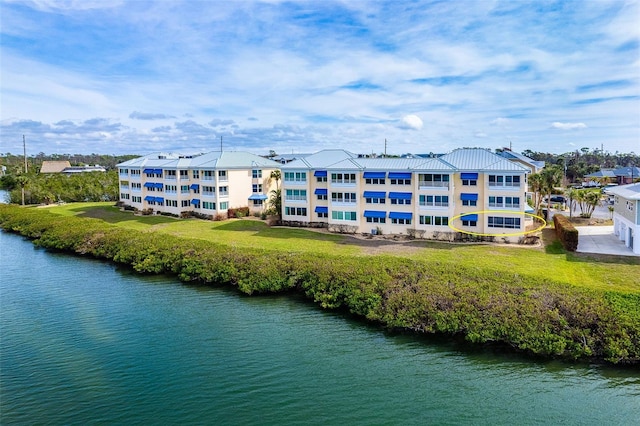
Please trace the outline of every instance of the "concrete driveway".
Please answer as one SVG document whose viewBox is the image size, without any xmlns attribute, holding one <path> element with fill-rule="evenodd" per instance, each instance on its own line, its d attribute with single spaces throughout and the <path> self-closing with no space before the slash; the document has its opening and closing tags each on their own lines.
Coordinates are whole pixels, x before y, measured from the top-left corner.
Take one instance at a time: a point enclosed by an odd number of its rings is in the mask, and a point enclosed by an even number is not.
<svg viewBox="0 0 640 426">
<path fill-rule="evenodd" d="M 631 249 L 625 246 L 623 241 L 620 241 L 613 233 L 613 226 L 578 226 L 579 240 L 578 245 L 577 252 L 615 255 L 628 256 L 640 256 L 633 253 Z"/>
</svg>

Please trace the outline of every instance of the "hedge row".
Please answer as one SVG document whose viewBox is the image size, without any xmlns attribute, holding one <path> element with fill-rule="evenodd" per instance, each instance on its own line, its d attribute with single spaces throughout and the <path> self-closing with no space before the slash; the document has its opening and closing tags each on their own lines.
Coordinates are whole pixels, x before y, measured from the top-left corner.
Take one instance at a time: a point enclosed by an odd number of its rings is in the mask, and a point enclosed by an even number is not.
<svg viewBox="0 0 640 426">
<path fill-rule="evenodd" d="M 566 250 L 571 251 L 576 251 L 578 244 L 578 231 L 570 221 L 567 217 L 561 214 L 555 214 L 553 217 L 556 235 L 558 239 Z"/>
<path fill-rule="evenodd" d="M 301 292 L 324 308 L 342 309 L 393 329 L 403 329 L 426 333 L 444 333 L 464 336 L 469 342 L 502 342 L 527 353 L 553 357 L 606 359 L 611 362 L 640 363 L 640 295 L 632 295 L 587 291 L 503 271 L 458 267 L 453 269 L 436 261 L 415 261 L 393 257 L 354 257 L 293 253 L 255 248 L 247 249 L 153 233 L 119 228 L 96 219 L 57 216 L 43 209 L 27 209 L 16 206 L 0 206 L 0 227 L 27 236 L 40 246 L 102 258 L 129 265 L 140 273 L 173 273 L 183 281 L 235 286 L 245 294 L 291 291 Z"/>
</svg>

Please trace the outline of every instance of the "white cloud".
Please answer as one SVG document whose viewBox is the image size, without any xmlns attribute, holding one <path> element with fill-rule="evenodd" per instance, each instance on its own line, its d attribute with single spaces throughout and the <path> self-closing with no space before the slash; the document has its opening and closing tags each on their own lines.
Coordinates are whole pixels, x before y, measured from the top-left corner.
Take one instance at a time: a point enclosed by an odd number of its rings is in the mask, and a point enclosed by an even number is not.
<svg viewBox="0 0 640 426">
<path fill-rule="evenodd" d="M 502 117 L 498 117 L 490 122 L 490 124 L 494 126 L 498 126 L 502 127 L 508 125 L 510 121 L 509 119 Z"/>
<path fill-rule="evenodd" d="M 418 116 L 412 114 L 408 115 L 407 115 L 402 118 L 402 123 L 400 127 L 402 128 L 414 130 L 421 130 L 423 127 L 423 121 Z"/>
<path fill-rule="evenodd" d="M 568 122 L 562 123 L 564 122 L 552 122 L 551 127 L 555 129 L 568 130 L 583 129 L 588 127 L 583 123 L 579 122 L 578 123 Z"/>
</svg>

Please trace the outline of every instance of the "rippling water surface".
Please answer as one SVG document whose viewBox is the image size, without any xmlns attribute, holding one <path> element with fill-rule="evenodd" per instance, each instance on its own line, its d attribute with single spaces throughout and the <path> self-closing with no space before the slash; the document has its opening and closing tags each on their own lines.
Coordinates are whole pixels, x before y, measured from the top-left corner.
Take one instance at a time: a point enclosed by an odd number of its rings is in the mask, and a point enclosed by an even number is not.
<svg viewBox="0 0 640 426">
<path fill-rule="evenodd" d="M 511 356 L 457 350 L 454 345 L 407 336 L 392 335 L 288 296 L 243 297 L 231 290 L 186 286 L 167 276 L 140 276 L 108 263 L 45 251 L 17 236 L 0 232 L 0 424 L 411 424 L 637 424 L 640 417 L 640 370 L 534 361 Z"/>
</svg>

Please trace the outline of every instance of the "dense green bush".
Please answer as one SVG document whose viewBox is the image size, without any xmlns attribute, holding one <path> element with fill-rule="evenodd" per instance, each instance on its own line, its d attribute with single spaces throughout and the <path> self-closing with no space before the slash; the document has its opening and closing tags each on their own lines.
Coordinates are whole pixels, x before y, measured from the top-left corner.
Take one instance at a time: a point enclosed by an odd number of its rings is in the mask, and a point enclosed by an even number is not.
<svg viewBox="0 0 640 426">
<path fill-rule="evenodd" d="M 570 221 L 567 217 L 561 214 L 555 214 L 553 217 L 556 235 L 559 240 L 562 244 L 565 249 L 569 251 L 576 251 L 578 244 L 578 231 Z"/>
<path fill-rule="evenodd" d="M 393 329 L 411 330 L 423 333 L 445 333 L 464 336 L 470 342 L 502 342 L 526 353 L 572 358 L 601 358 L 613 362 L 640 363 L 640 295 L 586 290 L 502 271 L 490 270 L 481 266 L 471 268 L 459 266 L 454 269 L 437 261 L 416 261 L 395 257 L 377 256 L 374 263 L 370 257 L 351 257 L 240 248 L 208 242 L 115 227 L 97 219 L 58 216 L 45 210 L 0 205 L 0 228 L 27 236 L 40 246 L 94 256 L 129 265 L 140 273 L 173 273 L 182 280 L 220 285 L 233 285 L 246 294 L 294 291 L 301 292 L 324 308 L 343 309 Z"/>
</svg>

